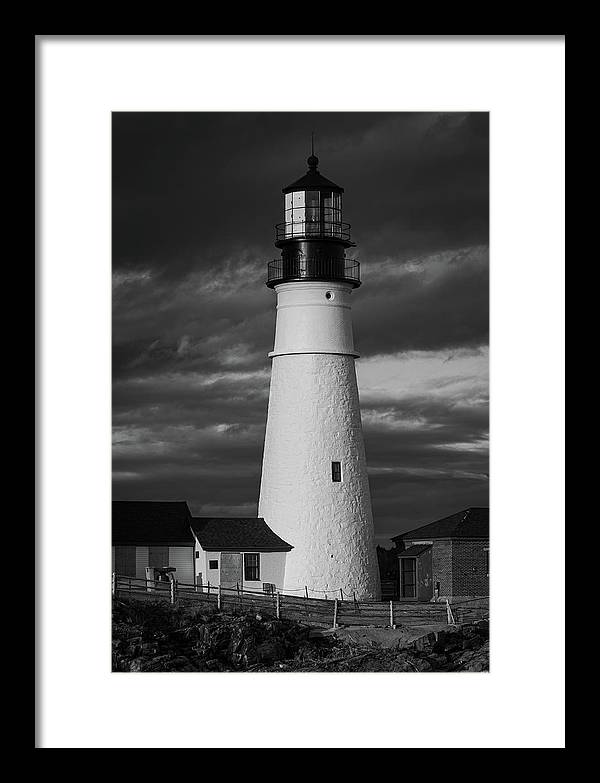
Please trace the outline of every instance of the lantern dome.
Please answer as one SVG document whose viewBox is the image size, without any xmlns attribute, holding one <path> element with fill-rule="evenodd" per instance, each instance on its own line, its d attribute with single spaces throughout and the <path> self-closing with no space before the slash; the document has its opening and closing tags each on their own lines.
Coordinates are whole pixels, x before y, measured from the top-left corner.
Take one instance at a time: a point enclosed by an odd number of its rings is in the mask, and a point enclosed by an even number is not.
<svg viewBox="0 0 600 783">
<path fill-rule="evenodd" d="M 344 189 L 322 175 L 318 169 L 319 158 L 313 154 L 307 160 L 309 168 L 307 173 L 302 177 L 281 190 L 285 194 L 295 191 L 306 190 L 325 190 L 334 191 L 338 193 L 343 193 Z"/>
</svg>

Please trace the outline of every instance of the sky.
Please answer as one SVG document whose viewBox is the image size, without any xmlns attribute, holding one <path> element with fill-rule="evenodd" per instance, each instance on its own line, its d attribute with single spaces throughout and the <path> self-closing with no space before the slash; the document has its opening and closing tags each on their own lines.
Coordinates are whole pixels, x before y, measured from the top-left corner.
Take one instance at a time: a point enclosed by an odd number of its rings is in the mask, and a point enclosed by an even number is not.
<svg viewBox="0 0 600 783">
<path fill-rule="evenodd" d="M 267 262 L 281 253 L 274 246 L 274 224 L 283 221 L 283 187 L 306 173 L 312 130 L 321 173 L 344 188 L 344 220 L 351 223 L 354 247 L 346 255 L 360 260 L 362 285 L 352 293 L 359 393 L 377 543 L 390 547 L 389 537 L 471 506 L 488 506 L 488 376 L 489 300 L 488 193 L 488 113 L 191 113 L 113 113 L 113 499 L 118 500 L 186 500 L 194 516 L 256 516 L 268 398 L 275 315 L 275 293 L 265 286 Z"/>
</svg>

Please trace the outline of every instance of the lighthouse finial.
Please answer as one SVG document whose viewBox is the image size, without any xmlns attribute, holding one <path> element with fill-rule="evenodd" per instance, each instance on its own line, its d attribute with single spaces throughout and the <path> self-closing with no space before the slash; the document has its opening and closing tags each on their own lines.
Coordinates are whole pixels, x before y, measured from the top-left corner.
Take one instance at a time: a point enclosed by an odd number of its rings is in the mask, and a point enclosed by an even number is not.
<svg viewBox="0 0 600 783">
<path fill-rule="evenodd" d="M 318 157 L 314 153 L 314 130 L 311 133 L 311 155 L 307 160 L 310 170 L 316 171 L 319 161 Z"/>
</svg>

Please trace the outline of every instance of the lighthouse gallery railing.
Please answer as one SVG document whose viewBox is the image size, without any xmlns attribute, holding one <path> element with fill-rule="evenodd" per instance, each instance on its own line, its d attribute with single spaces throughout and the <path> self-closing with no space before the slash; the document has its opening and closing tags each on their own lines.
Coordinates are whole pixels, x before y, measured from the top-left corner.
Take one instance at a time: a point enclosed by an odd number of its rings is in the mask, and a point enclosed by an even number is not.
<svg viewBox="0 0 600 783">
<path fill-rule="evenodd" d="M 295 257 L 293 258 L 280 258 L 269 262 L 267 272 L 267 283 L 279 280 L 327 279 L 332 280 L 347 280 L 355 284 L 360 283 L 360 263 L 355 259 Z"/>
</svg>

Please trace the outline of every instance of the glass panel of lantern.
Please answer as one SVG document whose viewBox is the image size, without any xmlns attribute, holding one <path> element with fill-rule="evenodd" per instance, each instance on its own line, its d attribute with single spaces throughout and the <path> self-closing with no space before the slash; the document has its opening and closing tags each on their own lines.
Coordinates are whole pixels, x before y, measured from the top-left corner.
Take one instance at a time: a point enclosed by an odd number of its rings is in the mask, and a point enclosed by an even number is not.
<svg viewBox="0 0 600 783">
<path fill-rule="evenodd" d="M 318 234 L 319 230 L 320 216 L 319 191 L 306 191 L 306 234 Z"/>
<path fill-rule="evenodd" d="M 336 236 L 341 236 L 342 208 L 342 193 L 333 193 L 333 212 L 334 232 Z"/>
<path fill-rule="evenodd" d="M 305 210 L 305 192 L 303 191 L 293 192 L 293 235 L 304 234 Z"/>
<path fill-rule="evenodd" d="M 333 234 L 333 201 L 331 192 L 324 192 L 321 194 L 323 209 L 323 234 Z"/>
<path fill-rule="evenodd" d="M 292 223 L 292 208 L 293 204 L 292 197 L 292 193 L 286 193 L 284 196 L 284 219 L 286 223 Z"/>
<path fill-rule="evenodd" d="M 293 205 L 292 193 L 286 193 L 284 196 L 284 212 L 285 232 L 285 236 L 292 234 L 292 229 L 293 213 L 292 209 Z"/>
</svg>

